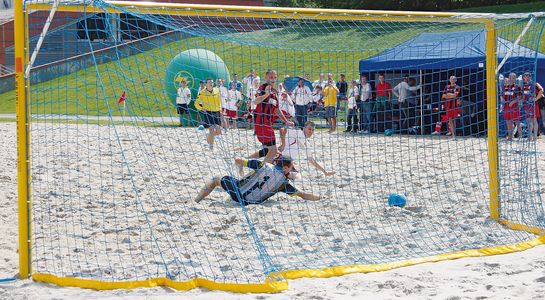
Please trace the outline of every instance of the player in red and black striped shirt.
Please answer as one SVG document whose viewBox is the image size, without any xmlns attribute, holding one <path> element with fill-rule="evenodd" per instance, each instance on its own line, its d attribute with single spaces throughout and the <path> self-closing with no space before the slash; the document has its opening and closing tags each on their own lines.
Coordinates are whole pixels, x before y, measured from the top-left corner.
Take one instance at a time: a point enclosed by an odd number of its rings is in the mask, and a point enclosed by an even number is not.
<svg viewBox="0 0 545 300">
<path fill-rule="evenodd" d="M 530 73 L 526 72 L 523 77 L 524 83 L 523 88 L 523 92 L 524 108 L 528 127 L 529 133 L 529 140 L 531 141 L 537 138 L 537 134 L 539 129 L 538 120 L 540 116 L 540 110 L 538 104 L 535 100 L 540 98 L 539 93 L 543 94 L 543 89 L 539 83 L 532 84 L 532 79 Z"/>
<path fill-rule="evenodd" d="M 511 73 L 508 78 L 504 78 L 504 85 L 502 93 L 500 97 L 502 101 L 503 107 L 503 116 L 507 123 L 508 135 L 507 139 L 510 140 L 513 138 L 514 132 L 514 128 L 516 125 L 518 132 L 518 136 L 521 137 L 522 135 L 522 126 L 520 126 L 521 115 L 520 114 L 520 109 L 518 103 L 520 96 L 520 87 L 516 83 L 516 74 Z"/>
<path fill-rule="evenodd" d="M 460 105 L 461 107 L 461 101 L 459 98 L 460 91 L 460 87 L 456 83 L 457 79 L 455 75 L 449 77 L 449 84 L 445 88 L 443 93 L 442 98 L 445 102 L 444 107 L 446 111 L 446 117 L 448 121 L 448 131 L 447 135 L 451 135 L 453 137 L 456 135 L 455 120 L 461 112 Z"/>
<path fill-rule="evenodd" d="M 255 99 L 256 107 L 254 111 L 254 130 L 257 138 L 264 148 L 268 149 L 265 161 L 270 163 L 276 155 L 276 140 L 273 125 L 278 116 L 283 122 L 289 126 L 294 126 L 293 122 L 287 120 L 281 111 L 278 106 L 278 91 L 274 88 L 277 78 L 277 74 L 275 70 L 269 70 L 266 76 L 267 82 L 260 86 Z"/>
</svg>

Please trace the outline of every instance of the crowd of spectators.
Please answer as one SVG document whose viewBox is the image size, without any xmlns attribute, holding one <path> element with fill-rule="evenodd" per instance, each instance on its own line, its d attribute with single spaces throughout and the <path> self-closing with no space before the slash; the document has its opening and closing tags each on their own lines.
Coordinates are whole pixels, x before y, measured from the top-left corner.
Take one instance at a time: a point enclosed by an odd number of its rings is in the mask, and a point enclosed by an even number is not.
<svg viewBox="0 0 545 300">
<path fill-rule="evenodd" d="M 462 99 L 468 89 L 458 85 L 458 78 L 452 74 L 439 93 L 430 94 L 430 85 L 418 84 L 416 78 L 408 75 L 400 75 L 401 81 L 394 85 L 381 73 L 372 78 L 362 73 L 359 78 L 347 82 L 345 74 L 340 74 L 337 82 L 331 73 L 320 73 L 318 79 L 311 82 L 307 73 L 297 79 L 297 85 L 293 88 L 280 81 L 278 85 L 278 106 L 284 115 L 301 128 L 312 117 L 326 118 L 330 134 L 337 130 L 337 120 L 338 114 L 346 120 L 345 132 L 365 134 L 390 130 L 395 132 L 421 134 L 445 134 L 452 137 L 467 132 L 466 127 L 476 125 L 470 123 L 485 122 L 484 116 L 480 121 L 474 121 L 477 113 L 475 106 Z M 499 111 L 507 126 L 507 138 L 522 137 L 522 126 L 526 127 L 527 136 L 532 139 L 545 132 L 543 88 L 537 83 L 533 83 L 530 73 L 525 73 L 521 80 L 517 80 L 516 74 L 512 73 L 503 79 L 499 91 L 501 105 Z M 253 68 L 241 81 L 236 73 L 226 87 L 222 79 L 217 79 L 214 89 L 218 90 L 221 101 L 222 127 L 237 128 L 237 120 L 245 119 L 250 127 L 252 126 L 252 112 L 255 108 L 255 99 L 262 81 Z M 182 117 L 187 114 L 191 95 L 186 83 L 182 81 L 177 97 L 178 111 L 180 115 L 180 124 L 184 125 Z M 205 89 L 205 82 L 200 82 L 199 94 Z M 439 97 L 435 102 L 432 97 Z M 285 82 L 290 78 L 286 75 Z M 481 106 L 480 111 L 486 109 Z"/>
</svg>

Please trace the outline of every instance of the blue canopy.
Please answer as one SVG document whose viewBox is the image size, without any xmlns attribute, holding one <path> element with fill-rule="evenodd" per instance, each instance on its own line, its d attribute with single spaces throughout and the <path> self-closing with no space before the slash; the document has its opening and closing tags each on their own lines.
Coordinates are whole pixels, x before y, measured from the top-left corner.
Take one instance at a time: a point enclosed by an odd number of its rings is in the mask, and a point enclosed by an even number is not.
<svg viewBox="0 0 545 300">
<path fill-rule="evenodd" d="M 486 34 L 484 30 L 475 30 L 473 31 L 465 31 L 438 33 L 423 33 L 410 40 L 359 62 L 359 70 L 364 73 L 391 70 L 409 71 L 413 70 L 456 69 L 485 69 Z M 532 71 L 533 63 L 536 58 L 536 52 L 523 46 L 517 45 L 504 66 L 505 71 L 514 71 L 520 73 L 524 71 Z M 497 45 L 498 63 L 503 59 L 514 43 L 502 38 L 497 38 Z M 545 55 L 537 52 L 537 81 L 545 82 Z"/>
</svg>

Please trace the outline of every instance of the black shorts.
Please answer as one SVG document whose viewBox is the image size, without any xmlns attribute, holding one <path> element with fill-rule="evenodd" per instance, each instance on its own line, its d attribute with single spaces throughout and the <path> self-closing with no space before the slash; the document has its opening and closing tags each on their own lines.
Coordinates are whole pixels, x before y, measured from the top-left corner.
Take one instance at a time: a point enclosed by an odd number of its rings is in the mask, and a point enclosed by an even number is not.
<svg viewBox="0 0 545 300">
<path fill-rule="evenodd" d="M 230 196 L 232 200 L 238 203 L 243 203 L 241 204 L 245 205 L 249 204 L 245 202 L 241 197 L 241 193 L 239 187 L 239 180 L 230 176 L 225 176 L 221 178 L 220 183 L 221 181 L 221 186 Z"/>
<path fill-rule="evenodd" d="M 188 104 L 177 104 L 177 114 L 180 114 L 189 113 L 189 109 Z"/>
<path fill-rule="evenodd" d="M 214 125 L 218 125 L 218 127 L 221 123 L 220 118 L 220 113 L 218 112 L 210 112 L 206 111 L 208 112 L 201 112 L 202 122 L 203 120 L 203 126 L 206 128 L 208 128 Z"/>
</svg>

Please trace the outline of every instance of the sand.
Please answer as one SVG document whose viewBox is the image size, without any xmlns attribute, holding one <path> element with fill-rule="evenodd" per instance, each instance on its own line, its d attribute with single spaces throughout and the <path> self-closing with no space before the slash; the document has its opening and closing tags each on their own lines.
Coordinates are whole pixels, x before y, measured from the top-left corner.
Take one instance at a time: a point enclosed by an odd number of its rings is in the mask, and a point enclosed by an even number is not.
<svg viewBox="0 0 545 300">
<path fill-rule="evenodd" d="M 324 201 L 307 202 L 280 195 L 260 206 L 250 206 L 243 210 L 218 189 L 199 205 L 190 201 L 207 177 L 235 172 L 231 158 L 247 155 L 258 148 L 254 136 L 247 130 L 232 130 L 221 136 L 211 156 L 204 140 L 204 133 L 192 129 L 124 126 L 66 125 L 36 123 L 33 127 L 33 152 L 34 224 L 45 224 L 35 228 L 34 272 L 53 272 L 58 275 L 126 280 L 142 279 L 151 274 L 182 280 L 196 276 L 222 281 L 261 282 L 264 271 L 389 262 L 402 259 L 523 241 L 535 236 L 507 230 L 488 219 L 486 140 L 481 138 L 459 138 L 453 141 L 442 138 L 425 137 L 330 135 L 319 131 L 314 138 L 320 161 L 337 173 L 334 177 L 324 177 L 301 160 L 302 179 L 295 184 L 307 191 L 326 196 Z M 146 298 L 185 297 L 197 299 L 222 298 L 289 299 L 354 298 L 365 296 L 424 298 L 538 298 L 545 289 L 545 248 L 538 247 L 525 252 L 500 256 L 426 264 L 381 273 L 349 275 L 337 278 L 292 280 L 288 291 L 273 295 L 240 295 L 199 289 L 187 292 L 175 292 L 162 288 L 100 292 L 22 281 L 0 285 L 0 298 L 70 298 L 79 297 Z M 5 165 L 0 174 L 0 199 L 2 228 L 0 273 L 10 277 L 17 273 L 16 174 L 15 124 L 3 123 L 0 128 L 2 148 L 0 159 Z M 503 204 L 509 217 L 539 225 L 542 214 L 534 199 L 517 194 Z M 536 158 L 542 170 L 545 145 L 543 138 L 533 156 L 521 155 L 530 149 L 528 143 L 500 144 L 501 153 L 510 153 L 503 166 L 519 163 L 529 156 L 527 165 L 533 166 Z M 501 183 L 511 187 L 522 177 L 527 179 L 528 193 L 544 193 L 544 188 L 531 176 L 521 174 Z M 385 206 L 386 196 L 393 191 L 405 193 L 410 200 L 406 208 Z M 263 264 L 246 221 L 246 216 L 252 221 L 257 236 L 270 259 L 270 264 Z"/>
</svg>

